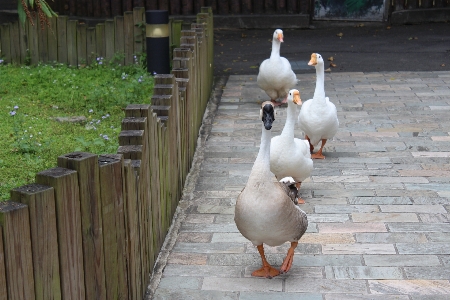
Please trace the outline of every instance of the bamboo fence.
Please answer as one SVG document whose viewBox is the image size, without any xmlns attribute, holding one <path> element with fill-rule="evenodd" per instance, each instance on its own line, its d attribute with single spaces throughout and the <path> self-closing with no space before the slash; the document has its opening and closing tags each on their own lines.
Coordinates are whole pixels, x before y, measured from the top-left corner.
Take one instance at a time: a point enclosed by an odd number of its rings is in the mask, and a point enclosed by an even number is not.
<svg viewBox="0 0 450 300">
<path fill-rule="evenodd" d="M 178 48 L 173 49 L 173 73 L 155 75 L 154 93 L 149 104 L 130 105 L 126 108 L 119 138 L 119 147 L 116 154 L 100 155 L 77 151 L 57 157 L 57 167 L 42 171 L 37 174 L 34 183 L 11 190 L 11 201 L 0 202 L 0 299 L 143 299 L 154 264 L 171 222 L 192 162 L 199 130 L 212 87 L 213 69 L 213 25 L 211 8 L 205 6 L 189 30 L 182 30 Z"/>
</svg>

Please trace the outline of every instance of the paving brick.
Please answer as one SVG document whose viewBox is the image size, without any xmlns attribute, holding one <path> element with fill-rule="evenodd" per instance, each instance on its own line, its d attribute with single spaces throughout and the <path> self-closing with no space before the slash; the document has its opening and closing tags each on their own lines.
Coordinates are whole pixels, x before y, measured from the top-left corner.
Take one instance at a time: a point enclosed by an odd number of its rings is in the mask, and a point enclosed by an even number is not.
<svg viewBox="0 0 450 300">
<path fill-rule="evenodd" d="M 382 294 L 384 295 L 369 294 L 363 295 L 365 294 L 326 294 L 325 297 L 326 300 L 343 300 L 341 299 L 350 300 L 408 300 L 410 299 L 408 295 L 390 295 Z"/>
<path fill-rule="evenodd" d="M 191 233 L 180 233 L 177 238 L 177 242 L 198 243 L 206 243 L 211 241 L 213 234 L 209 233 L 193 233 L 189 232 Z"/>
<path fill-rule="evenodd" d="M 207 259 L 207 255 L 195 253 L 185 253 L 171 252 L 168 258 L 168 263 L 171 264 L 194 265 L 206 265 Z"/>
<path fill-rule="evenodd" d="M 299 242 L 301 243 L 318 244 L 336 244 L 355 243 L 355 239 L 352 234 L 348 233 L 305 233 Z"/>
<path fill-rule="evenodd" d="M 434 295 L 446 294 L 447 296 L 450 292 L 450 284 L 448 280 L 369 280 L 369 287 L 371 292 L 377 294 L 407 294 L 412 296 L 415 295 L 428 295 L 432 300 Z"/>
<path fill-rule="evenodd" d="M 345 233 L 368 232 L 386 232 L 387 230 L 385 225 L 381 223 L 371 223 L 367 224 L 355 223 L 331 223 L 329 224 L 318 224 L 319 232 L 322 233 Z"/>
<path fill-rule="evenodd" d="M 180 242 L 176 243 L 173 249 L 174 252 L 180 252 L 203 253 L 243 253 L 245 250 L 245 246 L 241 243 L 230 242 L 224 243 L 184 243 Z"/>
<path fill-rule="evenodd" d="M 417 215 L 413 213 L 353 213 L 351 214 L 353 222 L 363 222 L 367 223 L 378 222 L 419 222 Z"/>
<path fill-rule="evenodd" d="M 365 213 L 374 212 L 379 212 L 379 209 L 377 205 L 317 205 L 317 203 L 314 207 L 314 211 L 317 213 L 342 213 L 363 212 L 367 212 Z"/>
<path fill-rule="evenodd" d="M 321 294 L 303 293 L 288 293 L 282 292 L 284 293 L 276 292 L 247 292 L 243 291 L 245 292 L 240 292 L 239 300 L 323 300 L 322 296 Z"/>
<path fill-rule="evenodd" d="M 363 255 L 364 262 L 368 266 L 400 266 L 398 267 L 405 266 L 440 266 L 441 264 L 439 260 L 438 256 L 434 255 Z"/>
<path fill-rule="evenodd" d="M 355 233 L 356 242 L 361 243 L 387 243 L 392 244 L 401 242 L 405 243 L 409 242 L 420 243 L 426 243 L 429 241 L 424 233 L 397 232 L 392 233 Z"/>
<path fill-rule="evenodd" d="M 184 265 L 168 264 L 164 270 L 164 276 L 176 276 L 199 277 L 213 276 L 222 277 L 240 277 L 244 267 L 238 266 L 221 266 L 199 265 Z"/>
<path fill-rule="evenodd" d="M 408 279 L 427 279 L 448 280 L 450 277 L 450 269 L 447 267 L 438 267 L 432 266 L 434 267 L 426 266 L 428 267 L 422 266 L 420 266 L 415 267 L 404 267 L 405 273 Z"/>
<path fill-rule="evenodd" d="M 199 300 L 197 299 L 212 300 L 220 299 L 227 300 L 238 300 L 238 292 L 232 292 L 210 291 L 182 289 L 175 288 L 177 289 L 172 288 L 168 288 L 164 289 L 165 288 L 158 289 L 152 299 L 157 300 L 175 300 L 173 299 L 182 300 Z"/>
<path fill-rule="evenodd" d="M 205 277 L 203 281 L 202 290 L 229 291 L 253 291 L 257 292 L 282 291 L 282 286 L 283 282 L 276 277 L 271 280 L 268 280 L 264 278 L 242 278 L 230 277 L 226 278 L 220 277 Z"/>
<path fill-rule="evenodd" d="M 450 254 L 450 248 L 448 243 L 426 243 L 422 244 L 408 243 L 397 243 L 396 245 L 399 254 Z"/>
<path fill-rule="evenodd" d="M 408 197 L 355 197 L 350 199 L 349 200 L 349 204 L 355 204 L 366 205 L 370 204 L 375 205 L 384 205 L 382 204 L 390 205 L 413 204 L 410 198 Z"/>
<path fill-rule="evenodd" d="M 448 213 L 442 205 L 380 205 L 380 210 L 383 212 L 406 212 L 423 213 L 436 214 L 440 213 L 443 214 Z"/>
<path fill-rule="evenodd" d="M 322 253 L 325 254 L 395 254 L 396 252 L 394 246 L 391 244 L 328 244 L 322 246 Z"/>
<path fill-rule="evenodd" d="M 365 280 L 354 280 L 348 281 L 344 280 L 322 279 L 314 279 L 306 278 L 295 277 L 291 278 L 287 278 L 285 281 L 285 292 L 295 292 L 318 293 L 345 293 L 350 290 L 356 293 L 367 293 L 367 289 Z"/>
<path fill-rule="evenodd" d="M 170 289 L 174 287 L 177 287 L 177 289 L 188 289 L 199 290 L 201 287 L 201 283 L 202 285 L 203 278 L 199 277 L 180 277 L 175 276 L 171 277 L 162 277 L 160 282 L 159 284 L 159 288 L 166 289 Z"/>
<path fill-rule="evenodd" d="M 333 275 L 335 279 L 404 279 L 401 269 L 397 267 L 389 267 L 355 266 L 336 266 L 332 268 Z"/>
<path fill-rule="evenodd" d="M 416 232 L 450 232 L 450 224 L 446 223 L 447 224 L 419 223 L 389 223 L 387 226 L 391 232 L 411 232 L 409 231 Z"/>
</svg>

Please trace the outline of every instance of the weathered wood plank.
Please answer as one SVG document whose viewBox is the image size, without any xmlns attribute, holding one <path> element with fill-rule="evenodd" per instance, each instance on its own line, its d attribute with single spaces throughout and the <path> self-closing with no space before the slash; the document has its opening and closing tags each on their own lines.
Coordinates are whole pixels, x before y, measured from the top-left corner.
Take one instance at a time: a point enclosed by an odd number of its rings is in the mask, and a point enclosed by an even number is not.
<svg viewBox="0 0 450 300">
<path fill-rule="evenodd" d="M 48 299 L 61 299 L 60 273 L 59 268 L 58 245 L 55 196 L 53 187 L 39 184 L 29 184 L 11 190 L 11 200 L 22 203 L 29 207 L 29 208 L 32 248 L 33 266 L 35 282 L 35 299 L 47 300 Z"/>
<path fill-rule="evenodd" d="M 48 63 L 49 59 L 48 52 L 48 32 L 47 34 L 48 28 L 44 26 L 43 30 L 41 27 L 38 31 L 38 42 L 39 46 L 38 47 L 39 49 L 38 53 L 39 57 L 39 61 L 46 63 Z"/>
<path fill-rule="evenodd" d="M 28 37 L 26 33 L 26 25 L 24 24 L 25 25 L 20 24 L 19 27 L 19 31 L 20 51 L 20 56 L 21 64 L 25 64 L 29 63 L 29 56 L 28 58 L 29 50 L 29 42 Z M 0 47 L 1 49 L 1 45 Z"/>
<path fill-rule="evenodd" d="M 249 14 L 253 12 L 252 7 L 252 1 L 250 0 L 242 0 L 242 14 Z"/>
<path fill-rule="evenodd" d="M 69 20 L 67 23 L 67 48 L 68 62 L 70 66 L 76 66 L 78 65 L 78 61 L 77 40 L 77 27 L 78 21 L 76 20 Z"/>
<path fill-rule="evenodd" d="M 230 6 L 229 0 L 221 0 L 219 1 L 218 2 L 218 14 L 223 15 L 227 15 L 229 14 L 229 10 Z"/>
<path fill-rule="evenodd" d="M 102 217 L 99 180 L 98 155 L 82 152 L 74 152 L 58 157 L 57 163 L 59 167 L 71 169 L 77 171 L 79 186 L 79 191 L 81 207 L 82 232 L 83 244 L 86 296 L 87 299 L 106 299 L 105 279 L 103 238 L 102 229 Z"/>
<path fill-rule="evenodd" d="M 3 230 L 1 226 L 0 227 L 0 300 L 7 300 L 8 295 L 7 288 L 6 270 L 5 261 L 3 237 Z"/>
<path fill-rule="evenodd" d="M 115 17 L 121 15 L 122 13 L 121 1 L 111 1 L 111 16 Z"/>
<path fill-rule="evenodd" d="M 116 155 L 103 155 L 99 156 L 99 177 L 102 212 L 103 230 L 103 234 L 105 254 L 105 265 L 106 273 L 105 275 L 107 299 L 126 299 L 128 294 L 127 277 L 127 262 L 128 250 L 126 244 L 124 198 L 124 180 L 123 159 L 122 155 L 114 154 Z"/>
<path fill-rule="evenodd" d="M 57 18 L 53 17 L 50 20 L 50 26 L 47 30 L 48 51 L 48 61 L 50 62 L 54 62 L 58 61 L 58 50 L 57 29 Z"/>
<path fill-rule="evenodd" d="M 298 10 L 298 5 L 299 1 L 297 0 L 287 0 L 286 2 L 287 9 L 287 13 L 289 14 L 296 13 L 300 12 Z"/>
<path fill-rule="evenodd" d="M 0 39 L 1 44 L 2 54 L 2 58 L 5 62 L 10 63 L 11 63 L 11 43 L 10 28 L 10 24 L 12 23 L 8 23 L 4 24 L 0 24 L 0 33 L 1 41 Z"/>
<path fill-rule="evenodd" d="M 87 64 L 89 65 L 96 62 L 95 61 L 95 60 L 98 54 L 97 48 L 96 37 L 96 31 L 94 27 L 88 27 L 86 33 L 86 44 L 87 60 Z"/>
<path fill-rule="evenodd" d="M 124 34 L 124 49 L 125 61 L 125 65 L 130 65 L 134 63 L 134 57 L 133 57 L 135 53 L 134 50 L 134 27 L 133 12 L 131 11 L 126 11 L 124 14 L 124 22 L 123 26 Z"/>
<path fill-rule="evenodd" d="M 105 59 L 109 62 L 114 58 L 115 50 L 115 24 L 114 20 L 106 20 L 105 25 Z"/>
<path fill-rule="evenodd" d="M 18 23 L 17 21 L 10 24 L 10 28 L 11 48 L 11 61 L 17 64 L 21 64 L 20 50 L 20 46 L 19 25 L 19 21 Z"/>
<path fill-rule="evenodd" d="M 191 0 L 181 0 L 181 14 L 184 15 L 192 15 L 194 12 L 193 1 Z"/>
<path fill-rule="evenodd" d="M 78 23 L 76 37 L 77 35 L 77 48 L 78 66 L 83 66 L 87 65 L 87 42 L 86 38 L 87 34 L 87 26 L 84 22 L 83 24 L 79 24 Z"/>
<path fill-rule="evenodd" d="M 6 275 L 8 295 L 9 299 L 34 299 L 35 297 L 33 269 L 29 214 L 28 206 L 24 204 L 11 201 L 0 202 L 0 227 L 2 229 Z"/>
<path fill-rule="evenodd" d="M 97 54 L 99 56 L 97 57 L 105 58 L 106 52 L 106 47 L 105 28 L 105 23 L 100 23 L 96 25 L 95 33 Z"/>
<path fill-rule="evenodd" d="M 115 36 L 114 53 L 116 57 L 115 59 L 116 63 L 123 65 L 124 63 L 125 48 L 124 37 L 124 17 L 122 16 L 117 16 L 114 18 L 115 26 Z"/>
<path fill-rule="evenodd" d="M 67 42 L 68 29 L 67 24 L 68 20 L 68 16 L 63 16 L 59 15 L 57 19 L 57 37 L 58 45 L 57 43 L 58 62 L 65 64 L 69 63 L 68 62 L 68 40 Z"/>
<path fill-rule="evenodd" d="M 54 188 L 57 220 L 60 270 L 61 284 L 62 294 L 65 299 L 84 299 L 85 295 L 83 255 L 81 228 L 80 200 L 79 196 L 78 177 L 76 171 L 58 167 L 39 172 L 36 176 L 36 182 L 40 184 L 50 186 Z"/>
<path fill-rule="evenodd" d="M 133 52 L 137 57 L 138 62 L 140 60 L 140 56 L 145 52 L 145 45 L 146 47 L 145 38 L 145 8 L 141 7 L 135 7 L 133 10 L 133 19 L 134 25 L 133 29 L 134 33 L 134 48 Z"/>
<path fill-rule="evenodd" d="M 125 193 L 125 211 L 126 235 L 128 243 L 127 248 L 128 252 L 128 264 L 129 294 L 129 299 L 142 299 L 142 290 L 143 284 L 141 281 L 141 273 L 142 263 L 140 247 L 139 230 L 140 232 L 139 222 L 140 224 L 137 197 L 137 184 L 138 179 L 131 164 L 131 160 L 125 158 L 124 163 Z"/>
<path fill-rule="evenodd" d="M 181 5 L 180 0 L 170 0 L 169 3 L 169 9 L 170 7 L 169 14 L 172 15 L 180 15 L 181 11 Z"/>
</svg>

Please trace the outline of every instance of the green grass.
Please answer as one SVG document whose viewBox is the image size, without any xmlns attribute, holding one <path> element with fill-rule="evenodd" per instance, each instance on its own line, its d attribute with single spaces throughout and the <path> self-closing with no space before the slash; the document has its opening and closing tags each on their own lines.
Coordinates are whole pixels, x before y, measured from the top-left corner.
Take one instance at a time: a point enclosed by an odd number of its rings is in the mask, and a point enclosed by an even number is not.
<svg viewBox="0 0 450 300">
<path fill-rule="evenodd" d="M 0 64 L 0 201 L 9 199 L 11 189 L 34 182 L 36 173 L 56 166 L 57 156 L 76 151 L 84 151 L 98 154 L 117 153 L 121 122 L 124 117 L 124 109 L 128 104 L 149 103 L 153 90 L 153 77 L 137 64 L 132 66 L 122 66 L 107 64 L 102 61 L 92 66 L 78 69 L 61 65 L 17 66 Z M 80 123 L 56 122 L 55 117 L 73 117 L 76 116 L 85 116 L 87 121 Z"/>
</svg>

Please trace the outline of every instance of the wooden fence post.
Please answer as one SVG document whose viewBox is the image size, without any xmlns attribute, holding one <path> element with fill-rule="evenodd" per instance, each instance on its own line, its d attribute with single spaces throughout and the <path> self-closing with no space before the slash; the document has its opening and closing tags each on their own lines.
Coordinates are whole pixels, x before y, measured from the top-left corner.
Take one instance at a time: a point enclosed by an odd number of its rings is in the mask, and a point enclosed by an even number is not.
<svg viewBox="0 0 450 300">
<path fill-rule="evenodd" d="M 83 256 L 81 229 L 81 213 L 77 172 L 72 170 L 57 167 L 40 172 L 36 176 L 36 182 L 43 185 L 47 185 L 53 187 L 55 192 L 55 197 L 57 221 L 60 271 L 62 295 L 64 299 L 85 299 L 85 294 Z"/>
<path fill-rule="evenodd" d="M 125 46 L 124 45 L 124 17 L 122 16 L 117 16 L 114 18 L 115 28 L 115 35 L 114 54 L 120 55 L 120 60 L 118 57 L 116 63 L 123 65 L 124 65 Z"/>
<path fill-rule="evenodd" d="M 78 21 L 74 20 L 69 20 L 67 23 L 67 47 L 68 61 L 69 65 L 73 66 L 77 66 L 78 65 L 78 61 L 77 40 L 77 27 Z"/>
<path fill-rule="evenodd" d="M 146 51 L 145 50 L 146 45 L 145 40 L 145 8 L 143 7 L 136 7 L 133 9 L 134 39 L 134 49 L 133 53 L 137 56 L 139 62 L 139 56 Z"/>
<path fill-rule="evenodd" d="M 11 43 L 10 28 L 9 24 L 1 24 L 0 27 L 1 46 L 2 52 L 1 51 L 2 58 L 6 61 L 4 62 L 10 63 L 11 61 Z"/>
<path fill-rule="evenodd" d="M 20 41 L 19 28 L 19 24 L 18 22 L 14 22 L 9 24 L 10 29 L 11 47 L 11 62 L 13 62 L 17 64 L 21 64 L 20 49 Z"/>
<path fill-rule="evenodd" d="M 58 157 L 57 163 L 59 167 L 71 169 L 77 171 L 79 187 L 79 191 L 81 207 L 82 230 L 84 261 L 86 296 L 87 299 L 106 299 L 105 281 L 104 258 L 102 227 L 102 219 L 99 180 L 98 155 L 82 152 L 74 152 Z"/>
<path fill-rule="evenodd" d="M 24 204 L 11 201 L 0 202 L 0 227 L 2 230 L 6 272 L 8 296 L 9 299 L 35 299 L 33 268 L 30 228 L 28 206 Z"/>
<path fill-rule="evenodd" d="M 63 16 L 59 15 L 57 19 L 57 37 L 58 41 L 57 42 L 58 62 L 63 64 L 67 64 L 68 62 L 68 43 L 67 38 L 68 34 L 67 30 L 68 28 L 67 24 L 68 20 L 68 16 Z"/>
<path fill-rule="evenodd" d="M 103 155 L 98 157 L 99 165 L 99 177 L 102 212 L 105 265 L 106 299 L 127 299 L 129 294 L 128 290 L 127 261 L 128 256 L 126 236 L 124 200 L 124 172 L 123 159 L 122 155 L 117 154 Z"/>
<path fill-rule="evenodd" d="M 133 13 L 132 11 L 128 11 L 124 13 L 124 22 L 123 26 L 124 36 L 123 34 L 124 40 L 124 48 L 125 60 L 124 64 L 126 65 L 130 65 L 134 64 L 134 25 Z"/>
<path fill-rule="evenodd" d="M 88 65 L 87 48 L 86 42 L 87 30 L 87 25 L 85 24 L 78 24 L 76 30 L 76 49 L 78 60 L 77 59 L 78 66 L 83 66 Z"/>
<path fill-rule="evenodd" d="M 0 228 L 0 300 L 7 300 L 8 295 L 7 288 L 6 270 L 5 261 L 4 247 L 3 236 L 3 230 L 1 225 Z"/>
<path fill-rule="evenodd" d="M 36 299 L 44 300 L 49 299 L 61 299 L 60 273 L 59 266 L 58 248 L 56 210 L 54 191 L 52 187 L 39 184 L 30 184 L 11 190 L 11 200 L 25 204 L 29 207 L 32 249 Z"/>
</svg>

